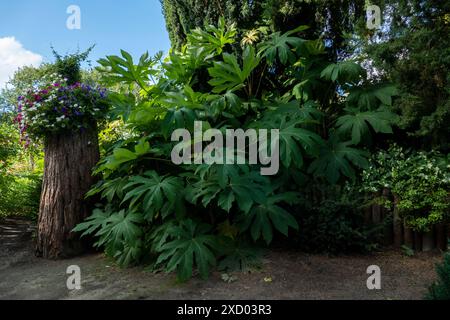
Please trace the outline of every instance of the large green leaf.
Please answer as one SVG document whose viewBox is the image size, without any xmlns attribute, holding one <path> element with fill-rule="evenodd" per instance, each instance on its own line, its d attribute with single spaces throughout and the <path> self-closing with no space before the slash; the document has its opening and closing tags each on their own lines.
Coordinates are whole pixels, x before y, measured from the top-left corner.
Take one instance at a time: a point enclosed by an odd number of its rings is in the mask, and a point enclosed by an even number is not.
<svg viewBox="0 0 450 320">
<path fill-rule="evenodd" d="M 318 154 L 320 147 L 323 143 L 323 142 L 320 136 L 310 130 L 297 127 L 298 123 L 297 121 L 291 121 L 286 123 L 282 123 L 279 133 L 280 141 L 280 155 L 281 161 L 286 168 L 289 168 L 293 162 L 297 166 L 295 167 L 301 168 L 303 164 L 303 158 L 302 151 L 308 155 L 315 156 Z"/>
<path fill-rule="evenodd" d="M 227 248 L 225 257 L 219 262 L 218 269 L 226 271 L 238 271 L 247 272 L 253 269 L 260 268 L 262 264 L 261 258 L 263 251 L 260 247 L 254 245 L 252 246 L 241 240 L 230 242 L 230 238 L 225 238 L 227 242 Z"/>
<path fill-rule="evenodd" d="M 150 57 L 148 53 L 142 55 L 137 64 L 133 61 L 132 57 L 128 52 L 121 50 L 122 57 L 112 55 L 97 61 L 101 66 L 97 68 L 103 77 L 103 81 L 114 84 L 118 83 L 131 84 L 136 84 L 141 88 L 147 91 L 150 85 L 151 76 L 157 75 L 158 71 L 155 67 L 159 60 L 162 54 L 158 53 L 154 58 Z"/>
<path fill-rule="evenodd" d="M 133 151 L 129 150 L 130 149 L 120 147 L 114 148 L 112 154 L 108 155 L 101 161 L 99 167 L 94 171 L 97 173 L 104 171 L 106 169 L 113 171 L 117 170 L 123 166 L 124 164 L 128 165 L 134 162 L 134 161 L 150 152 L 150 144 L 142 137 L 138 142 Z"/>
<path fill-rule="evenodd" d="M 180 128 L 189 130 L 193 130 L 194 126 L 194 122 L 197 118 L 196 113 L 192 110 L 188 108 L 182 107 L 184 108 L 177 109 L 173 108 L 168 110 L 161 124 L 161 131 L 165 138 L 169 137 L 175 129 L 179 129 Z"/>
<path fill-rule="evenodd" d="M 103 211 L 99 209 L 95 209 L 92 216 L 88 217 L 85 222 L 81 223 L 75 227 L 72 231 L 77 232 L 83 231 L 82 236 L 93 233 L 95 237 L 99 237 L 99 239 L 94 246 L 100 247 L 105 246 L 107 254 L 115 257 L 120 265 L 127 265 L 139 261 L 141 254 L 141 237 L 143 233 L 140 225 L 143 221 L 142 214 L 135 212 L 129 212 L 122 210 L 118 212 L 113 212 L 109 207 Z"/>
<path fill-rule="evenodd" d="M 274 228 L 286 236 L 288 236 L 288 231 L 289 227 L 298 230 L 298 225 L 294 217 L 279 205 L 276 205 L 280 202 L 294 203 L 297 199 L 296 193 L 283 193 L 283 194 L 267 197 L 264 202 L 254 205 L 249 213 L 242 216 L 241 231 L 244 231 L 250 228 L 250 234 L 255 241 L 262 237 L 268 245 L 272 241 Z"/>
<path fill-rule="evenodd" d="M 266 57 L 266 58 L 269 63 L 273 63 L 277 57 L 282 64 L 292 63 L 296 61 L 296 54 L 294 53 L 294 49 L 298 49 L 305 40 L 291 35 L 308 29 L 308 26 L 300 26 L 300 27 L 282 34 L 278 32 L 273 33 L 268 40 L 262 43 L 259 47 L 259 53 Z"/>
<path fill-rule="evenodd" d="M 206 111 L 212 116 L 215 117 L 222 115 L 228 117 L 232 117 L 241 115 L 246 113 L 246 109 L 241 106 L 243 106 L 241 100 L 235 93 L 231 91 L 226 92 L 219 95 L 210 94 L 207 99 L 209 106 Z"/>
<path fill-rule="evenodd" d="M 149 143 L 145 138 L 141 138 L 138 142 L 135 147 L 135 154 L 138 156 L 142 156 L 147 154 L 150 150 L 150 145 Z"/>
<path fill-rule="evenodd" d="M 104 166 L 108 169 L 113 170 L 117 169 L 121 164 L 132 161 L 137 159 L 138 156 L 136 154 L 129 150 L 124 148 L 118 148 L 114 149 L 113 154 L 109 156 L 106 158 L 106 162 Z"/>
<path fill-rule="evenodd" d="M 141 239 L 137 239 L 128 244 L 128 242 L 124 243 L 122 249 L 116 250 L 112 252 L 112 254 L 116 260 L 119 265 L 123 266 L 127 266 L 134 263 L 139 261 L 143 253 L 142 241 Z"/>
<path fill-rule="evenodd" d="M 154 121 L 159 121 L 166 113 L 167 109 L 155 103 L 157 101 L 156 99 L 152 101 L 142 101 L 133 106 L 128 118 L 127 122 L 134 127 L 146 127 L 150 123 Z"/>
<path fill-rule="evenodd" d="M 267 177 L 261 176 L 258 171 L 248 171 L 248 169 L 240 172 L 232 165 L 217 165 L 212 167 L 220 167 L 224 170 L 215 170 L 206 174 L 200 175 L 200 177 L 193 175 L 193 179 L 197 177 L 197 181 L 188 186 L 187 196 L 190 202 L 195 204 L 200 198 L 203 206 L 207 207 L 213 199 L 217 201 L 217 205 L 226 211 L 229 212 L 235 201 L 243 212 L 248 212 L 255 202 L 259 203 L 263 201 L 267 192 L 268 184 Z"/>
<path fill-rule="evenodd" d="M 218 93 L 231 90 L 232 91 L 241 88 L 254 69 L 259 64 L 260 60 L 255 54 L 253 47 L 249 46 L 244 49 L 242 70 L 235 55 L 227 53 L 223 53 L 223 61 L 214 62 L 214 66 L 207 70 L 212 78 L 208 83 L 213 86 L 213 92 Z"/>
<path fill-rule="evenodd" d="M 105 227 L 108 222 L 108 218 L 111 216 L 112 212 L 108 210 L 94 209 L 92 215 L 86 218 L 85 221 L 77 225 L 71 232 L 82 232 L 81 237 L 91 234 L 95 232 L 100 228 Z"/>
<path fill-rule="evenodd" d="M 392 85 L 370 85 L 372 86 L 360 87 L 355 87 L 351 89 L 347 99 L 348 105 L 356 107 L 362 111 L 369 111 L 377 109 L 382 105 L 391 106 L 392 104 L 392 97 L 398 94 L 396 87 Z"/>
<path fill-rule="evenodd" d="M 218 26 L 210 25 L 205 26 L 204 30 L 197 28 L 191 31 L 187 36 L 188 46 L 192 46 L 195 48 L 204 48 L 208 54 L 221 54 L 225 46 L 229 44 L 234 44 L 237 32 L 235 25 L 231 25 L 227 26 L 224 17 L 219 18 Z"/>
<path fill-rule="evenodd" d="M 182 220 L 179 225 L 174 227 L 169 230 L 172 240 L 167 242 L 159 248 L 160 255 L 157 260 L 156 264 L 165 264 L 167 273 L 176 270 L 179 281 L 185 281 L 192 277 L 192 271 L 195 264 L 202 278 L 207 278 L 211 266 L 215 265 L 216 259 L 213 250 L 217 248 L 218 244 L 215 236 L 211 235 L 211 227 L 205 224 L 199 224 L 190 219 Z"/>
<path fill-rule="evenodd" d="M 195 109 L 203 109 L 203 103 L 207 95 L 199 92 L 195 92 L 189 85 L 185 85 L 183 90 L 177 91 L 171 91 L 165 92 L 164 96 L 159 99 L 158 101 L 160 104 L 168 109 L 170 108 L 174 108 L 178 109 L 182 108 Z"/>
<path fill-rule="evenodd" d="M 145 218 L 150 221 L 152 221 L 160 211 L 163 218 L 167 217 L 169 214 L 182 209 L 182 203 L 184 183 L 179 177 L 169 176 L 160 176 L 154 171 L 147 171 L 141 176 L 133 176 L 129 178 L 129 182 L 124 188 L 126 191 L 125 197 L 123 198 L 122 203 L 129 201 L 129 208 L 137 207 L 143 210 Z"/>
<path fill-rule="evenodd" d="M 392 123 L 396 115 L 386 110 L 359 112 L 356 110 L 347 109 L 350 113 L 338 118 L 336 124 L 338 132 L 345 134 L 351 132 L 352 144 L 359 144 L 362 138 L 370 135 L 369 124 L 376 133 L 392 133 Z"/>
<path fill-rule="evenodd" d="M 134 95 L 128 94 L 130 95 L 115 93 L 114 92 L 108 95 L 109 102 L 111 103 L 112 107 L 110 111 L 110 115 L 114 118 L 121 118 L 125 122 L 127 122 L 136 104 L 136 100 Z"/>
<path fill-rule="evenodd" d="M 124 210 L 122 210 L 117 213 L 112 214 L 106 221 L 106 227 L 101 228 L 95 235 L 97 236 L 101 236 L 101 239 L 98 244 L 101 245 L 107 242 L 111 242 L 115 244 L 131 243 L 135 240 L 142 235 L 142 229 L 137 225 L 142 222 L 143 222 L 142 215 L 136 212 L 127 212 Z"/>
<path fill-rule="evenodd" d="M 351 178 L 355 178 L 355 171 L 352 167 L 352 165 L 363 168 L 367 167 L 368 163 L 367 159 L 368 153 L 362 150 L 349 147 L 352 143 L 351 141 L 345 142 L 339 141 L 338 135 L 334 134 L 330 138 L 326 145 L 322 149 L 318 158 L 311 163 L 308 172 L 318 176 L 325 177 L 330 183 L 335 184 L 339 179 L 341 175 Z"/>
<path fill-rule="evenodd" d="M 299 124 L 302 123 L 306 124 L 309 123 L 319 123 L 318 120 L 322 118 L 323 114 L 322 112 L 318 110 L 318 106 L 315 102 L 310 100 L 303 104 L 302 104 L 297 100 L 293 100 L 288 102 L 280 101 L 276 101 L 268 103 L 264 106 L 268 109 L 263 113 L 263 117 L 261 121 L 267 123 L 266 127 L 271 125 L 268 124 L 276 122 L 276 120 L 288 122 L 292 120 L 296 120 Z"/>
<path fill-rule="evenodd" d="M 101 192 L 101 198 L 106 199 L 110 204 L 115 198 L 122 199 L 124 194 L 124 188 L 128 182 L 128 177 L 117 177 L 119 178 L 102 180 L 90 190 L 86 195 L 86 197 L 92 196 Z"/>
<path fill-rule="evenodd" d="M 361 79 L 361 76 L 364 76 L 366 74 L 365 69 L 358 64 L 352 61 L 344 61 L 333 64 L 328 65 L 321 73 L 321 77 L 327 80 L 335 82 L 338 81 L 342 83 L 351 82 L 355 83 Z"/>
</svg>

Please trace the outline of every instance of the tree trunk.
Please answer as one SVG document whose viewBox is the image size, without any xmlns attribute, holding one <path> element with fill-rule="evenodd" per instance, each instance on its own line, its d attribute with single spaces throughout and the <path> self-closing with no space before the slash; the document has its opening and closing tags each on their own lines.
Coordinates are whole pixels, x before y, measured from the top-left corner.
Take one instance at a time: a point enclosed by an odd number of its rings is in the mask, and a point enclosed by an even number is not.
<svg viewBox="0 0 450 320">
<path fill-rule="evenodd" d="M 79 132 L 50 136 L 45 140 L 45 165 L 38 223 L 38 236 L 36 250 L 36 255 L 51 259 L 64 258 L 79 254 L 85 249 L 85 245 L 78 236 L 70 231 L 90 214 L 90 204 L 83 198 L 94 182 L 91 171 L 99 159 L 99 152 L 97 130 L 93 128 Z"/>
</svg>

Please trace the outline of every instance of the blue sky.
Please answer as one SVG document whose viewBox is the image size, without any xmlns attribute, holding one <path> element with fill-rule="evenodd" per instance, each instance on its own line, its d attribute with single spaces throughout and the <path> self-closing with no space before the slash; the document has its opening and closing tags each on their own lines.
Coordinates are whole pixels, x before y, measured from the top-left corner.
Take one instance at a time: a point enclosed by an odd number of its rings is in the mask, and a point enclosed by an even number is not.
<svg viewBox="0 0 450 320">
<path fill-rule="evenodd" d="M 101 0 L 2 0 L 0 4 L 0 88 L 2 84 L 2 78 L 11 75 L 12 70 L 27 63 L 36 65 L 43 61 L 52 61 L 51 44 L 60 53 L 75 52 L 79 47 L 82 51 L 94 43 L 96 46 L 90 57 L 94 65 L 96 60 L 107 55 L 120 53 L 120 49 L 124 49 L 137 58 L 146 51 L 153 54 L 160 50 L 166 53 L 171 48 L 159 0 L 135 0 L 123 1 Z M 69 30 L 66 26 L 66 22 L 70 15 L 66 12 L 69 5 L 78 5 L 81 11 L 81 30 Z"/>
</svg>

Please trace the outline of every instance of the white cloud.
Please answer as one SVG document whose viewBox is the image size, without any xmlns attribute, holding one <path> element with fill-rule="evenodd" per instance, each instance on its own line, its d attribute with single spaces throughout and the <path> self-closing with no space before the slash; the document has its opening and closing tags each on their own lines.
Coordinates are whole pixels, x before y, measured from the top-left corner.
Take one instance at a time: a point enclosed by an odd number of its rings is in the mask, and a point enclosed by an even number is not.
<svg viewBox="0 0 450 320">
<path fill-rule="evenodd" d="M 25 49 L 20 42 L 13 37 L 4 37 L 0 39 L 0 88 L 3 88 L 5 84 L 18 68 L 25 66 L 38 66 L 42 61 L 42 56 Z"/>
</svg>

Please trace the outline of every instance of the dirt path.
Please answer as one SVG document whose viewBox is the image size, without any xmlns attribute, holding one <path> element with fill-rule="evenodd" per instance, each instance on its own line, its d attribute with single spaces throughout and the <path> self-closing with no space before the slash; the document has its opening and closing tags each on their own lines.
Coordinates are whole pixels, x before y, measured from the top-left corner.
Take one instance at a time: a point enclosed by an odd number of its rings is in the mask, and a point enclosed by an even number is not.
<svg viewBox="0 0 450 320">
<path fill-rule="evenodd" d="M 34 257 L 29 236 L 30 229 L 21 226 L 23 234 L 14 241 L 5 242 L 5 230 L 0 227 L 0 299 L 421 299 L 435 276 L 434 264 L 440 260 L 440 253 L 420 254 L 410 258 L 398 252 L 392 251 L 366 256 L 352 256 L 330 257 L 323 255 L 309 255 L 295 252 L 277 251 L 270 252 L 264 257 L 262 269 L 251 273 L 235 273 L 237 280 L 231 283 L 224 282 L 218 272 L 213 273 L 207 282 L 196 278 L 184 284 L 177 283 L 174 276 L 161 273 L 155 274 L 140 268 L 120 269 L 101 254 L 92 254 L 72 259 L 59 261 L 48 261 Z M 66 268 L 71 265 L 77 265 L 81 268 L 82 278 L 82 290 L 69 291 L 66 287 Z M 366 286 L 367 275 L 366 270 L 368 266 L 374 264 L 380 266 L 382 274 L 382 290 L 368 290 Z M 14 227 L 10 226 L 9 233 Z"/>
</svg>

